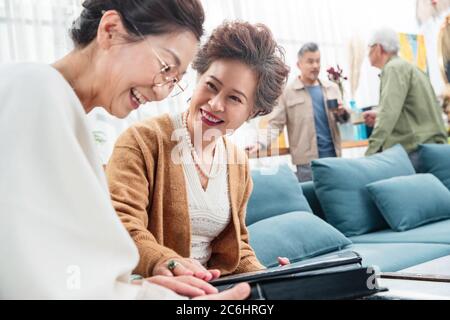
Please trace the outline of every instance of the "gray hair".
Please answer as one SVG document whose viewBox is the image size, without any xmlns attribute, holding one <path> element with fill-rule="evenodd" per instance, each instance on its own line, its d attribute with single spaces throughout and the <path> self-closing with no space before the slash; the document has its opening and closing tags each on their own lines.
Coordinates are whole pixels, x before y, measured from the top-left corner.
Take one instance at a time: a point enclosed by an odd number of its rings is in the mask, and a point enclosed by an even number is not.
<svg viewBox="0 0 450 320">
<path fill-rule="evenodd" d="M 302 58 L 303 57 L 305 53 L 310 52 L 315 52 L 319 51 L 319 45 L 313 42 L 309 42 L 309 43 L 304 44 L 301 48 L 298 53 L 298 58 Z"/>
<path fill-rule="evenodd" d="M 400 43 L 398 34 L 393 29 L 387 28 L 382 28 L 375 31 L 369 41 L 369 46 L 373 46 L 379 44 L 387 53 L 398 54 L 400 47 Z"/>
</svg>

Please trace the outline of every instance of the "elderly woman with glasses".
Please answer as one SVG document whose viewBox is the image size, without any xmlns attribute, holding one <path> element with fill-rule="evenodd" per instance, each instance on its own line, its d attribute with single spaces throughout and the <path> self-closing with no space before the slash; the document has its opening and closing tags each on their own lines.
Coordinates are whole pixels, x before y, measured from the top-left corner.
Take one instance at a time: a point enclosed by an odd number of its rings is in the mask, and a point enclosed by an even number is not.
<svg viewBox="0 0 450 320">
<path fill-rule="evenodd" d="M 226 135 L 238 129 L 244 122 L 257 116 L 270 113 L 282 91 L 290 69 L 284 63 L 282 51 L 275 41 L 269 29 L 263 25 L 240 22 L 229 22 L 218 27 L 199 51 L 193 65 L 199 76 L 188 110 L 175 116 L 164 115 L 135 124 L 119 138 L 107 167 L 107 174 L 114 207 L 139 249 L 140 261 L 135 272 L 145 277 L 156 275 L 178 276 L 191 275 L 209 281 L 224 275 L 249 272 L 263 269 L 250 246 L 245 221 L 246 207 L 253 187 L 246 155 L 226 139 Z M 289 262 L 280 258 L 281 265 Z"/>
<path fill-rule="evenodd" d="M 171 289 L 184 296 L 201 296 L 218 292 L 214 287 L 192 276 L 172 278 L 156 277 L 131 284 L 131 273 L 138 261 L 138 250 L 117 216 L 112 206 L 105 177 L 84 115 L 99 105 L 116 117 L 123 118 L 143 103 L 162 100 L 167 97 L 175 86 L 181 86 L 180 79 L 196 53 L 203 28 L 204 14 L 199 0 L 88 0 L 83 3 L 84 9 L 71 32 L 76 49 L 52 65 L 34 64 L 14 64 L 0 67 L 0 146 L 2 153 L 0 160 L 0 234 L 2 238 L 0 274 L 0 299 L 99 299 L 180 298 Z M 207 298 L 245 298 L 249 293 L 249 286 L 245 285 Z"/>
</svg>

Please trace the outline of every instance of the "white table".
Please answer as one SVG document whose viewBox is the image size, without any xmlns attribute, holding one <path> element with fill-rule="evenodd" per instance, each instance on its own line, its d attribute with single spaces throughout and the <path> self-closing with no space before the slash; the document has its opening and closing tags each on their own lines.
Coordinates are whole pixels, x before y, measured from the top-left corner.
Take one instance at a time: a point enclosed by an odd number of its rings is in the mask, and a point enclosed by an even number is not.
<svg viewBox="0 0 450 320">
<path fill-rule="evenodd" d="M 385 299 L 418 300 L 450 300 L 450 282 L 418 281 L 398 279 L 378 279 L 380 287 L 385 287 L 389 289 L 389 291 L 380 293 L 375 296 L 374 299 Z M 450 256 L 447 256 L 431 261 L 403 270 L 398 273 L 401 274 L 408 274 L 424 276 L 431 276 L 435 275 L 447 277 L 450 277 Z"/>
</svg>

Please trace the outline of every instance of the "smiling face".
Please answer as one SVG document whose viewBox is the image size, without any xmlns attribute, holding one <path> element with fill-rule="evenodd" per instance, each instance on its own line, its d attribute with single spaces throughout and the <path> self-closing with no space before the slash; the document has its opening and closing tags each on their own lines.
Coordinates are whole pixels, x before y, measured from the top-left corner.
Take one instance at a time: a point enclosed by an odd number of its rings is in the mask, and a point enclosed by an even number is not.
<svg viewBox="0 0 450 320">
<path fill-rule="evenodd" d="M 111 114 L 120 118 L 126 117 L 130 112 L 136 109 L 142 104 L 153 101 L 160 101 L 167 97 L 175 86 L 169 81 L 164 86 L 160 86 L 154 80 L 164 79 L 181 78 L 196 53 L 198 43 L 194 35 L 188 31 L 183 33 L 154 36 L 148 36 L 142 41 L 131 43 L 113 45 L 108 50 L 103 52 L 96 65 L 98 69 L 97 73 L 102 75 L 102 83 L 99 84 L 97 101 Z M 166 68 L 165 64 L 172 67 Z"/>
<path fill-rule="evenodd" d="M 257 82 L 257 78 L 255 72 L 248 66 L 236 60 L 217 60 L 212 63 L 207 71 L 200 77 L 191 101 L 189 111 L 189 127 L 194 128 L 195 132 L 201 132 L 206 135 L 209 129 L 219 130 L 222 136 L 239 128 L 252 114 L 255 102 L 255 97 Z"/>
<path fill-rule="evenodd" d="M 122 18 L 116 11 L 110 10 L 103 15 L 98 28 L 96 39 L 87 47 L 94 53 L 85 57 L 90 60 L 90 65 L 92 76 L 82 95 L 92 106 L 101 106 L 116 117 L 123 118 L 146 102 L 162 100 L 168 96 L 174 87 L 173 79 L 180 79 L 183 75 L 198 49 L 198 41 L 196 37 L 191 31 L 183 30 L 157 35 L 135 36 L 131 37 L 123 24 Z M 160 82 L 155 84 L 155 80 Z"/>
</svg>

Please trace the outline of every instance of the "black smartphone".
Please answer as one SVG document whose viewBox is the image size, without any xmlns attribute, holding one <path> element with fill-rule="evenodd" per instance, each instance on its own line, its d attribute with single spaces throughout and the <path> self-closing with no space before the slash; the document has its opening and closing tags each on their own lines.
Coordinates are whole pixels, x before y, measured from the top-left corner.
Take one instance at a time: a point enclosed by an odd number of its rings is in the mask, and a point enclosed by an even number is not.
<svg viewBox="0 0 450 320">
<path fill-rule="evenodd" d="M 329 99 L 331 100 L 327 100 L 327 107 L 330 109 L 337 109 L 339 106 L 338 100 L 336 99 Z"/>
</svg>

